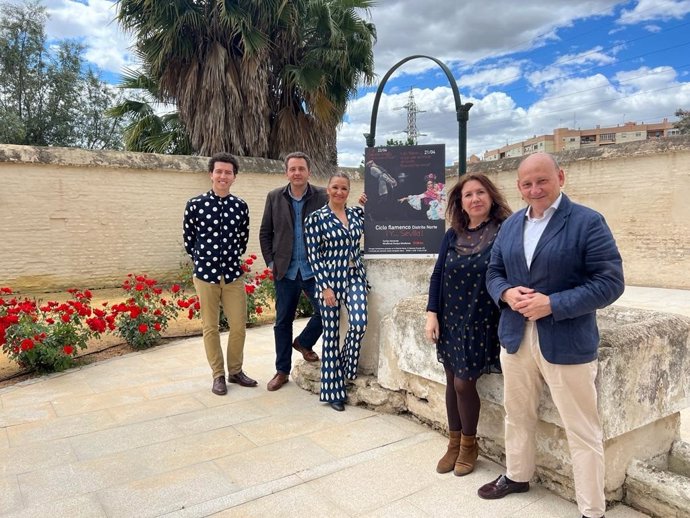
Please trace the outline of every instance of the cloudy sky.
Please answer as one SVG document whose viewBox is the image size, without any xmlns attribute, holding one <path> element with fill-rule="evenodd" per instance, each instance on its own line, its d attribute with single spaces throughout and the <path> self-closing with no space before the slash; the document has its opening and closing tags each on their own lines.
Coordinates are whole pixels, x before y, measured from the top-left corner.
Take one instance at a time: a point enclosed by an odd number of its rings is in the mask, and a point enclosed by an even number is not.
<svg viewBox="0 0 690 518">
<path fill-rule="evenodd" d="M 447 64 L 459 85 L 462 102 L 473 102 L 468 127 L 468 152 L 482 156 L 485 151 L 541 134 L 551 134 L 555 127 L 585 128 L 597 126 L 613 126 L 629 121 L 649 123 L 675 119 L 674 112 L 679 108 L 690 109 L 690 0 L 638 0 L 622 2 L 611 0 L 521 0 L 477 0 L 462 2 L 455 0 L 379 0 L 369 14 L 379 33 L 374 52 L 379 81 L 400 59 L 415 54 L 431 55 Z M 377 145 L 391 138 L 405 140 L 406 115 L 404 106 L 412 89 L 419 111 L 417 122 L 420 144 L 446 144 L 446 162 L 457 160 L 457 124 L 452 93 L 443 72 L 429 60 L 417 59 L 404 64 L 388 82 L 380 103 L 377 130 Z M 78 38 L 87 46 L 86 59 L 101 69 L 105 79 L 115 81 L 122 67 L 134 65 L 127 37 L 114 22 L 114 3 L 109 0 L 43 0 L 51 16 L 47 28 L 50 38 Z M 365 144 L 363 133 L 368 132 L 376 85 L 358 90 L 340 129 L 338 143 L 340 165 L 359 165 Z"/>
</svg>

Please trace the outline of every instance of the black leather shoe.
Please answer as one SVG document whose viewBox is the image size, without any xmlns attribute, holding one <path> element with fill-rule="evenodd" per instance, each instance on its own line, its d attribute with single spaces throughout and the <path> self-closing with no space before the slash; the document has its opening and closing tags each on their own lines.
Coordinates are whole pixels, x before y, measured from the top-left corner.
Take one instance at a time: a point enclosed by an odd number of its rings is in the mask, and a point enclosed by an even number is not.
<svg viewBox="0 0 690 518">
<path fill-rule="evenodd" d="M 582 518 L 589 518 L 584 515 L 582 515 Z M 605 518 L 605 517 L 603 514 L 601 518 Z"/>
<path fill-rule="evenodd" d="M 212 392 L 217 395 L 223 395 L 227 394 L 227 388 L 224 375 L 214 379 L 212 388 Z"/>
<path fill-rule="evenodd" d="M 228 375 L 228 382 L 238 384 L 244 387 L 256 387 L 258 383 L 254 380 L 250 378 L 241 370 L 239 373 Z"/>
<path fill-rule="evenodd" d="M 331 402 L 330 405 L 334 410 L 341 412 L 345 410 L 345 407 L 343 402 L 335 401 L 336 402 Z"/>
<path fill-rule="evenodd" d="M 529 491 L 529 482 L 515 482 L 509 481 L 505 475 L 501 475 L 495 480 L 482 486 L 478 491 L 478 496 L 484 499 L 500 499 L 512 493 L 523 493 Z"/>
</svg>

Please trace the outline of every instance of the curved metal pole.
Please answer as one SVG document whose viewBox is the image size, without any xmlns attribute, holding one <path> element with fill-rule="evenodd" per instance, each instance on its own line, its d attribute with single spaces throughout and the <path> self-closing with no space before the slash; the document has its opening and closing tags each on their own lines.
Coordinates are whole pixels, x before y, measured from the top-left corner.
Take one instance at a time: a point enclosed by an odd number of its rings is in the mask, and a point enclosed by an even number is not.
<svg viewBox="0 0 690 518">
<path fill-rule="evenodd" d="M 373 106 L 369 133 L 364 134 L 367 147 L 374 147 L 375 143 L 376 125 L 377 118 L 380 99 L 385 85 L 392 74 L 402 65 L 411 60 L 419 58 L 425 58 L 434 61 L 444 72 L 450 84 L 454 96 L 457 120 L 459 125 L 458 132 L 459 155 L 458 174 L 463 176 L 466 172 L 467 138 L 467 122 L 469 118 L 469 111 L 473 104 L 471 103 L 462 104 L 457 84 L 452 74 L 446 65 L 436 58 L 424 55 L 413 55 L 405 58 L 398 62 L 386 73 L 377 90 Z"/>
</svg>

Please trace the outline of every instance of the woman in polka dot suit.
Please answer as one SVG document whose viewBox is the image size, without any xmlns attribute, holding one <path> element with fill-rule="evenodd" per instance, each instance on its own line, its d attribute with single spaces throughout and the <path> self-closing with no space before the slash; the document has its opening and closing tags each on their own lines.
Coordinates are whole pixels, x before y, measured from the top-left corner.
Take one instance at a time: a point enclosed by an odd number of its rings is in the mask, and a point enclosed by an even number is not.
<svg viewBox="0 0 690 518">
<path fill-rule="evenodd" d="M 346 203 L 350 189 L 350 181 L 346 174 L 339 172 L 331 176 L 327 189 L 329 203 L 311 214 L 305 222 L 305 230 L 308 259 L 315 275 L 324 331 L 323 336 L 320 400 L 329 403 L 336 411 L 343 411 L 346 398 L 345 379 L 356 379 L 360 348 L 367 324 L 367 298 L 368 286 L 359 243 L 363 232 L 364 214 L 362 207 L 347 207 Z M 341 351 L 339 337 L 340 305 L 345 304 L 348 315 L 348 331 Z M 366 202 L 366 197 L 363 193 L 359 200 L 362 204 Z"/>
<path fill-rule="evenodd" d="M 450 440 L 447 452 L 438 463 L 437 472 L 442 473 L 453 471 L 458 477 L 472 473 L 478 454 L 476 432 L 480 409 L 480 400 L 476 388 L 477 379 L 484 373 L 500 371 L 499 353 L 500 347 L 497 332 L 500 313 L 490 296 L 485 285 L 487 268 L 492 246 L 501 224 L 511 212 L 503 196 L 489 179 L 480 173 L 462 176 L 448 195 L 447 217 L 451 227 L 446 233 L 431 277 L 425 329 L 426 339 L 437 344 L 437 359 L 443 364 L 447 379 L 446 403 Z"/>
</svg>

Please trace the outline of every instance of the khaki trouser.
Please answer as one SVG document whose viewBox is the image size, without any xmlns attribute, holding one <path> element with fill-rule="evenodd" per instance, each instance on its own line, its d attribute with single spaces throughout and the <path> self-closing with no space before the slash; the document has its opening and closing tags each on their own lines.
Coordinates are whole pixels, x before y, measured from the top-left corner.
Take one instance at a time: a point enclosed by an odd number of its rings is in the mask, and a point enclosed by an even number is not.
<svg viewBox="0 0 690 518">
<path fill-rule="evenodd" d="M 242 369 L 246 327 L 246 296 L 243 275 L 231 283 L 227 284 L 223 280 L 218 284 L 207 283 L 195 277 L 193 281 L 200 304 L 200 310 L 203 328 L 203 336 L 206 355 L 213 374 L 214 379 L 221 376 L 225 376 L 223 354 L 220 343 L 219 326 L 220 306 L 221 302 L 224 312 L 229 324 L 229 333 L 227 349 L 227 360 L 228 374 L 238 374 Z"/>
<path fill-rule="evenodd" d="M 524 335 L 518 351 L 514 354 L 509 354 L 502 348 L 500 357 L 504 378 L 505 436 L 507 477 L 514 481 L 525 482 L 530 480 L 535 470 L 537 412 L 544 381 L 548 385 L 553 402 L 558 410 L 565 429 L 570 450 L 578 507 L 581 514 L 588 517 L 601 517 L 605 513 L 603 436 L 597 409 L 597 396 L 595 382 L 598 366 L 597 360 L 585 364 L 569 365 L 558 365 L 547 362 L 541 354 L 536 323 L 527 321 Z"/>
</svg>

